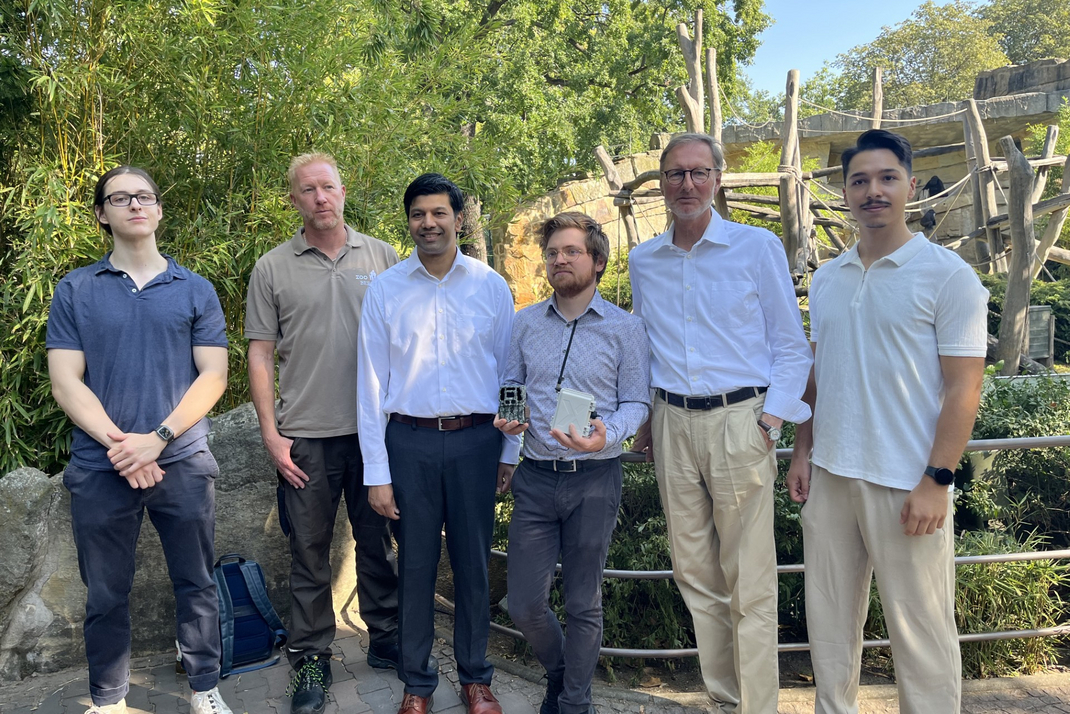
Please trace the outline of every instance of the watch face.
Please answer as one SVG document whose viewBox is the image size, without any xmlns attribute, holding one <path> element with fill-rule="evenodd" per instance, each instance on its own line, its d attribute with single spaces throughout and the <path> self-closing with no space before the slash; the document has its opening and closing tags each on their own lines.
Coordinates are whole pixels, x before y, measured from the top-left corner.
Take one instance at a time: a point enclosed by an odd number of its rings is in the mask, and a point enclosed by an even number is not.
<svg viewBox="0 0 1070 714">
<path fill-rule="evenodd" d="M 174 439 L 174 434 L 173 430 L 168 427 L 162 424 L 156 431 L 157 435 L 169 443 Z"/>
<path fill-rule="evenodd" d="M 769 429 L 767 433 L 770 440 L 774 442 L 780 441 L 781 434 L 781 430 L 775 427 Z"/>
<path fill-rule="evenodd" d="M 954 483 L 954 471 L 947 468 L 938 468 L 929 466 L 925 473 L 934 479 L 939 485 L 950 485 Z"/>
</svg>

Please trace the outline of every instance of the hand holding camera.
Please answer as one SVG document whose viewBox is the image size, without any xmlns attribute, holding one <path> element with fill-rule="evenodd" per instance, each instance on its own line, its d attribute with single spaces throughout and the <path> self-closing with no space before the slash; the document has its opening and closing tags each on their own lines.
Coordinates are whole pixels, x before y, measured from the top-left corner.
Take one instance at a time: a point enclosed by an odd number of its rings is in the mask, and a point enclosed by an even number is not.
<svg viewBox="0 0 1070 714">
<path fill-rule="evenodd" d="M 590 419 L 590 426 L 583 431 L 590 433 L 586 437 L 577 429 L 575 424 L 570 424 L 566 433 L 559 429 L 551 429 L 550 434 L 560 443 L 567 448 L 583 452 L 599 452 L 606 446 L 606 427 L 600 418 L 595 417 Z"/>
</svg>

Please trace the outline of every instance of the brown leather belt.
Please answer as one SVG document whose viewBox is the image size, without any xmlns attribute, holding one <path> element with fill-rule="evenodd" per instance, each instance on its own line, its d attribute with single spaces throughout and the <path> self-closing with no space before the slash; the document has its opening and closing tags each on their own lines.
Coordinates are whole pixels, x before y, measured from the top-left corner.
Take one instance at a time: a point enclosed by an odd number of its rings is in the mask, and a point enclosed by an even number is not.
<svg viewBox="0 0 1070 714">
<path fill-rule="evenodd" d="M 414 417 L 393 412 L 390 417 L 391 420 L 404 424 L 425 428 L 435 429 L 439 431 L 455 431 L 490 422 L 494 419 L 494 414 L 476 414 L 430 418 Z"/>
</svg>

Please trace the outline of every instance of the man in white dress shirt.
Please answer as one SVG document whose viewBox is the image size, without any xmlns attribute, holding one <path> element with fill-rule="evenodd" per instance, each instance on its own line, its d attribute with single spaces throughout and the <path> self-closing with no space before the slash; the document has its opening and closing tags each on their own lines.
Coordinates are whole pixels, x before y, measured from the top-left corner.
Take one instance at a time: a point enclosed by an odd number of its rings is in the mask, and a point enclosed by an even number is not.
<svg viewBox="0 0 1070 714">
<path fill-rule="evenodd" d="M 817 714 L 856 713 L 863 627 L 868 611 L 870 585 L 874 571 L 895 662 L 900 711 L 904 714 L 957 714 L 960 708 L 961 664 L 954 609 L 955 588 L 953 506 L 949 498 L 955 469 L 971 432 L 979 402 L 987 343 L 987 292 L 972 269 L 956 254 L 908 230 L 904 206 L 914 195 L 916 179 L 911 175 L 912 148 L 903 137 L 883 130 L 869 130 L 843 156 L 844 198 L 859 226 L 859 242 L 815 273 L 810 292 L 811 336 L 816 361 L 805 398 L 813 406 L 814 420 L 799 425 L 787 482 L 792 499 L 807 502 L 801 514 L 804 542 L 807 623 L 817 690 Z"/>
<path fill-rule="evenodd" d="M 704 684 L 716 710 L 741 714 L 776 714 L 778 689 L 776 567 L 773 534 L 775 456 L 773 449 L 783 422 L 809 419 L 811 409 L 801 400 L 812 359 L 805 337 L 783 246 L 777 237 L 765 230 L 724 220 L 711 209 L 724 166 L 722 146 L 705 134 L 680 134 L 672 139 L 661 155 L 661 187 L 674 221 L 666 232 L 632 249 L 629 261 L 634 310 L 646 323 L 651 344 L 652 420 L 637 435 L 633 448 L 653 458 L 669 532 L 674 578 L 692 615 Z"/>
<path fill-rule="evenodd" d="M 485 657 L 489 631 L 488 560 L 494 521 L 495 492 L 507 491 L 519 454 L 519 437 L 505 436 L 492 425 L 508 356 L 514 305 L 505 280 L 485 264 L 460 253 L 455 239 L 462 222 L 463 195 L 458 187 L 439 174 L 423 174 L 410 184 L 403 197 L 410 233 L 417 247 L 407 259 L 379 275 L 365 294 L 359 337 L 358 392 L 359 433 L 370 502 L 376 511 L 394 521 L 399 547 L 399 675 L 406 687 L 399 714 L 426 714 L 439 677 L 427 664 L 434 637 L 434 596 L 443 524 L 454 579 L 456 607 L 454 646 L 462 692 L 470 714 L 502 714 L 489 688 L 494 669 Z"/>
</svg>

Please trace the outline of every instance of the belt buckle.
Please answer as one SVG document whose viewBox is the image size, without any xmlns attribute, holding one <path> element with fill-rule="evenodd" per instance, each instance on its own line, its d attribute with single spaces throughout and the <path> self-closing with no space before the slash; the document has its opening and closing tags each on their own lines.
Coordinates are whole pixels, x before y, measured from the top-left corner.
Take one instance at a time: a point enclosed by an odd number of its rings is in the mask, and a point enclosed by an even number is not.
<svg viewBox="0 0 1070 714">
<path fill-rule="evenodd" d="M 553 463 L 555 472 L 568 473 L 572 473 L 578 471 L 577 464 L 575 460 L 566 461 L 572 468 L 559 468 L 559 465 L 563 462 L 559 460 L 555 460 Z"/>
<path fill-rule="evenodd" d="M 439 416 L 441 417 L 436 417 L 438 426 L 437 427 L 438 432 L 450 431 L 447 429 L 443 428 L 443 421 L 454 420 L 459 418 L 456 416 L 451 416 L 443 417 Z"/>
</svg>

